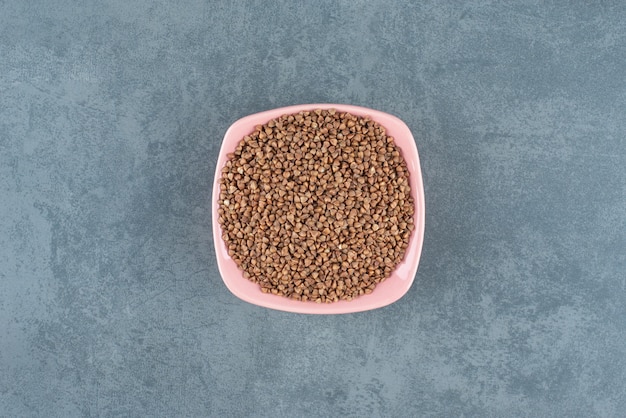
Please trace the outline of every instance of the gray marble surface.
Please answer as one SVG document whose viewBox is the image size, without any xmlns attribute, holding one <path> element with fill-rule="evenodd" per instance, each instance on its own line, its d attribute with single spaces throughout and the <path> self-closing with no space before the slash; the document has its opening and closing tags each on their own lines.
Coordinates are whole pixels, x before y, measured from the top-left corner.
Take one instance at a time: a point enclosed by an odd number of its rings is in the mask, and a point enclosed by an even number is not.
<svg viewBox="0 0 626 418">
<path fill-rule="evenodd" d="M 289 1 L 4 1 L 0 2 L 0 416 L 301 417 L 520 416 L 623 417 L 626 406 L 626 8 L 625 2 L 556 2 L 352 1 L 293 2 Z M 421 155 L 427 200 L 426 233 L 422 258 L 413 288 L 399 302 L 379 310 L 341 316 L 306 316 L 268 310 L 241 302 L 227 291 L 217 270 L 211 234 L 210 193 L 218 150 L 226 128 L 241 116 L 285 105 L 317 102 L 350 103 L 399 115 L 413 131 Z"/>
</svg>

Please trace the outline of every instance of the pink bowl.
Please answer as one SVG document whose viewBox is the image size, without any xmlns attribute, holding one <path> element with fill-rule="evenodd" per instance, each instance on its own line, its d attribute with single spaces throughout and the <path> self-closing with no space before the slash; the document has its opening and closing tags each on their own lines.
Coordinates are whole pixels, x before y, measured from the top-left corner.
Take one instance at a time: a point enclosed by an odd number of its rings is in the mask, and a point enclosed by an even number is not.
<svg viewBox="0 0 626 418">
<path fill-rule="evenodd" d="M 306 104 L 279 108 L 247 116 L 233 123 L 226 132 L 218 158 L 213 188 L 212 208 L 213 235 L 219 271 L 226 286 L 234 295 L 247 302 L 268 308 L 299 313 L 316 314 L 337 314 L 358 312 L 379 308 L 390 304 L 401 298 L 411 288 L 418 266 L 423 242 L 425 221 L 425 207 L 423 183 L 418 153 L 412 134 L 406 124 L 398 118 L 389 114 L 367 108 L 340 104 Z M 404 259 L 384 282 L 380 283 L 371 294 L 361 296 L 351 301 L 341 301 L 328 304 L 319 304 L 311 301 L 303 302 L 272 294 L 262 293 L 259 285 L 244 278 L 242 272 L 228 254 L 226 246 L 222 239 L 222 231 L 218 221 L 219 181 L 222 169 L 227 159 L 227 154 L 233 151 L 244 136 L 253 132 L 254 127 L 286 114 L 291 114 L 309 110 L 330 108 L 360 116 L 368 116 L 386 128 L 388 134 L 394 137 L 396 145 L 400 147 L 407 163 L 410 174 L 411 193 L 415 202 L 414 229 Z"/>
</svg>

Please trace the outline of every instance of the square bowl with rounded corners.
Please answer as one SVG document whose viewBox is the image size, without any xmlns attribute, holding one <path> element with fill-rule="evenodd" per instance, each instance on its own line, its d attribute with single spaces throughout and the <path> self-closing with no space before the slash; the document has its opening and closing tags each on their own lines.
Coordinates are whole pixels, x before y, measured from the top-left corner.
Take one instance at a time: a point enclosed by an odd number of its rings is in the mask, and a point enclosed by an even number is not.
<svg viewBox="0 0 626 418">
<path fill-rule="evenodd" d="M 268 308 L 285 311 L 310 314 L 337 314 L 358 312 L 379 308 L 390 304 L 400 299 L 411 288 L 417 269 L 423 244 L 425 221 L 425 205 L 423 183 L 418 153 L 414 139 L 407 125 L 401 120 L 393 115 L 367 108 L 340 104 L 305 104 L 274 109 L 246 116 L 233 123 L 226 132 L 219 154 L 213 186 L 212 209 L 213 236 L 219 271 L 226 286 L 235 296 L 247 302 Z M 218 217 L 221 171 L 227 160 L 227 154 L 233 152 L 243 137 L 253 132 L 256 125 L 261 125 L 283 115 L 318 109 L 332 109 L 340 113 L 347 112 L 356 116 L 367 117 L 383 126 L 389 135 L 394 137 L 395 143 L 401 150 L 409 171 L 409 181 L 415 205 L 414 222 L 415 228 L 411 235 L 404 259 L 386 280 L 378 284 L 371 294 L 359 296 L 351 301 L 341 301 L 330 303 L 303 302 L 268 293 L 262 293 L 259 285 L 244 278 L 242 272 L 230 257 L 222 237 L 222 232 Z"/>
</svg>

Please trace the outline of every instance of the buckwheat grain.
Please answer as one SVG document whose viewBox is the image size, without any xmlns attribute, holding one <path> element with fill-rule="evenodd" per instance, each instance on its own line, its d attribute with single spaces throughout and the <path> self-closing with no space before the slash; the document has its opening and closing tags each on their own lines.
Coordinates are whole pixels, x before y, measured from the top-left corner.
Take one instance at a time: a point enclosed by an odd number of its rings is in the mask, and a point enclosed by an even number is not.
<svg viewBox="0 0 626 418">
<path fill-rule="evenodd" d="M 229 255 L 244 272 L 244 277 L 260 285 L 261 291 L 298 300 L 328 303 L 350 299 L 373 292 L 377 284 L 386 279 L 403 258 L 413 229 L 414 202 L 410 194 L 409 173 L 400 150 L 381 125 L 367 118 L 336 111 L 317 109 L 279 117 L 256 127 L 254 131 L 242 139 L 223 167 L 220 180 L 219 220 Z"/>
</svg>

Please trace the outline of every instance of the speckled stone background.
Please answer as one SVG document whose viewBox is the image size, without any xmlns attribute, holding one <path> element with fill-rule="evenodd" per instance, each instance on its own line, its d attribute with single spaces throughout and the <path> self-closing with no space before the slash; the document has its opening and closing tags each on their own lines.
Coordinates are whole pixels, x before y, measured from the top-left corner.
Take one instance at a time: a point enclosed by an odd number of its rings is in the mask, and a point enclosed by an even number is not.
<svg viewBox="0 0 626 418">
<path fill-rule="evenodd" d="M 0 416 L 301 417 L 521 416 L 624 417 L 626 406 L 626 4 L 622 2 L 455 2 L 319 1 L 304 6 L 292 1 L 27 1 L 0 0 Z M 351 103 L 396 114 L 411 127 L 421 154 L 427 202 L 427 226 L 421 264 L 410 292 L 396 304 L 370 312 L 340 316 L 306 316 L 267 310 L 244 303 L 228 293 L 217 270 L 211 234 L 210 193 L 219 145 L 227 127 L 241 116 L 285 105 L 318 102 Z"/>
</svg>

